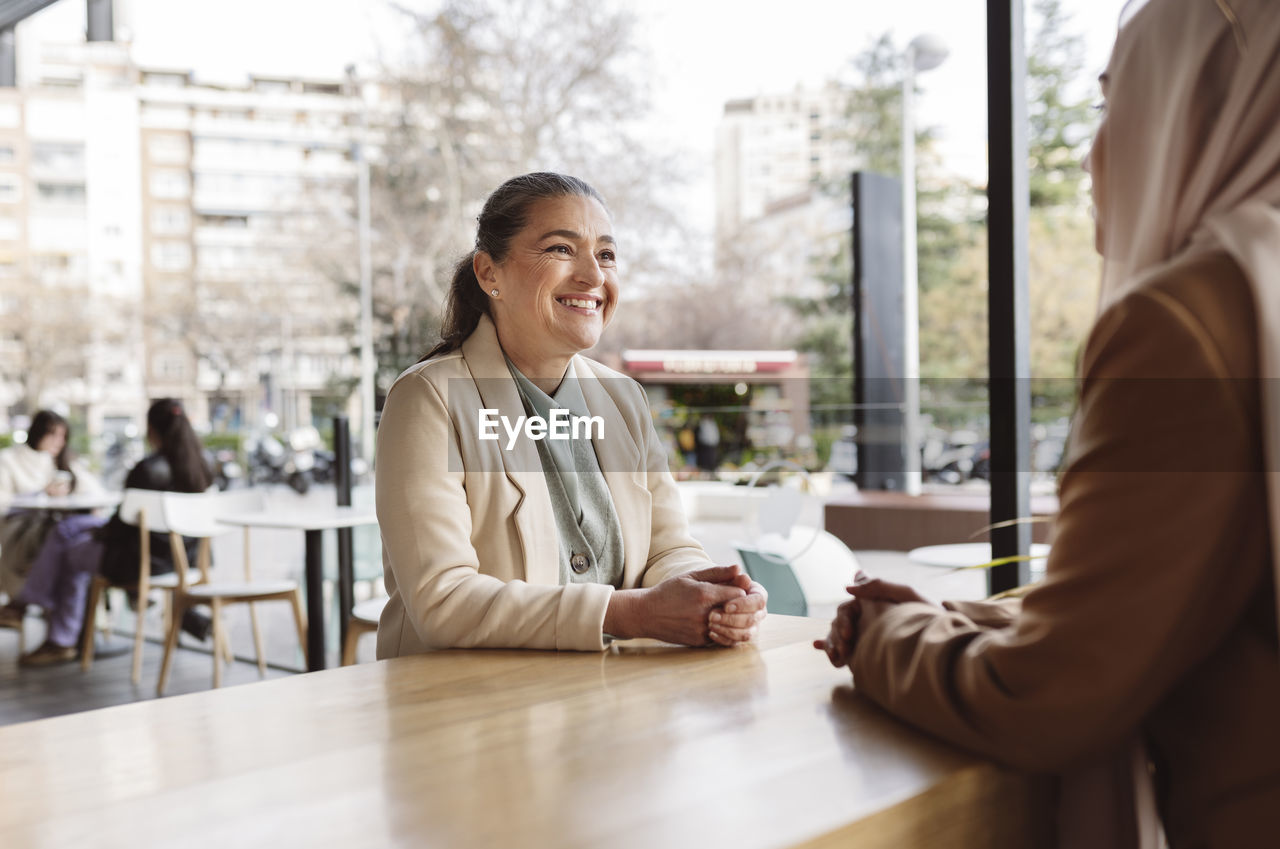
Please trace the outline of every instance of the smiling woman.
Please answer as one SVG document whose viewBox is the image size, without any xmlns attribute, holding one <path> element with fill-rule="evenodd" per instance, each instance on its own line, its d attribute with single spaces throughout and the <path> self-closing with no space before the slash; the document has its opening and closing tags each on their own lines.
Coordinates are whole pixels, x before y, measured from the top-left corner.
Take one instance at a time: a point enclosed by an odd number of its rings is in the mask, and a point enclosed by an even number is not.
<svg viewBox="0 0 1280 849">
<path fill-rule="evenodd" d="M 384 542 L 384 574 L 390 596 L 379 626 L 378 657 L 384 658 L 444 647 L 512 647 L 600 651 L 614 638 L 650 637 L 687 645 L 732 645 L 752 639 L 765 613 L 766 593 L 735 565 L 715 566 L 690 534 L 641 386 L 580 354 L 597 343 L 619 304 L 618 248 L 605 200 L 587 183 L 564 174 L 536 173 L 513 178 L 493 192 L 480 214 L 475 248 L 457 264 L 439 344 L 398 379 L 389 393 L 378 433 L 377 509 Z M 545 438 L 549 422 L 585 419 L 598 426 L 569 429 L 567 438 Z M 519 422 L 503 440 L 496 439 L 497 422 Z"/>
<path fill-rule="evenodd" d="M 530 222 L 545 222 L 553 227 L 541 233 L 542 224 L 525 228 L 515 236 L 505 262 L 498 263 L 489 252 L 478 251 L 473 258 L 473 271 L 492 299 L 492 314 L 505 352 L 518 369 L 546 392 L 556 388 L 572 356 L 595 345 L 612 317 L 618 301 L 617 256 L 610 218 L 599 198 L 587 195 L 542 198 L 532 204 L 529 213 Z"/>
</svg>

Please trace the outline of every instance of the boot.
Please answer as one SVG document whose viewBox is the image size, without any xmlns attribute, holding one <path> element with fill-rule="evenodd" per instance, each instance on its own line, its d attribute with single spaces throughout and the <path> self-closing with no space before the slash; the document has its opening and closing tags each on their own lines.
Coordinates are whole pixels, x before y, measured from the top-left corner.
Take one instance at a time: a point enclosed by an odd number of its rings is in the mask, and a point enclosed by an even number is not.
<svg viewBox="0 0 1280 849">
<path fill-rule="evenodd" d="M 212 618 L 193 608 L 189 608 L 184 611 L 181 622 L 181 629 L 196 639 L 202 642 L 207 640 L 212 632 Z"/>
</svg>

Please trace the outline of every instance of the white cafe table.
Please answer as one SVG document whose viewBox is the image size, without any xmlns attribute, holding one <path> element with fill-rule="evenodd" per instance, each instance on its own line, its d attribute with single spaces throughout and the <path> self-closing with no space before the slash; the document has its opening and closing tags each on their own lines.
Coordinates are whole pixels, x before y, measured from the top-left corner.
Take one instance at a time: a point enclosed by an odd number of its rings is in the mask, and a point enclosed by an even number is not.
<svg viewBox="0 0 1280 849">
<path fill-rule="evenodd" d="M 241 849 L 295 847 L 390 847 L 707 848 L 856 847 L 860 849 L 1034 849 L 1051 845 L 1048 783 L 983 761 L 907 727 L 856 694 L 847 670 L 836 670 L 809 643 L 828 629 L 822 620 L 770 615 L 757 644 L 731 649 L 686 649 L 642 641 L 625 641 L 602 653 L 475 650 L 432 653 L 0 727 L 0 845 L 18 847 Z"/>
<path fill-rule="evenodd" d="M 907 552 L 908 559 L 921 565 L 945 568 L 962 568 L 973 567 L 987 563 L 992 560 L 992 545 L 987 542 L 976 542 L 923 546 Z M 1052 546 L 1041 543 L 1032 543 L 1029 552 L 1034 559 L 1029 562 L 1033 571 L 1044 572 L 1044 563 Z"/>
<path fill-rule="evenodd" d="M 258 511 L 223 515 L 219 517 L 218 522 L 239 527 L 302 530 L 305 534 L 305 582 L 307 598 L 308 633 L 308 671 L 324 670 L 326 663 L 326 647 L 324 621 L 323 572 L 323 531 L 377 524 L 376 513 L 370 508 L 336 507 L 314 507 Z M 349 616 L 352 576 L 339 574 L 339 596 L 343 600 L 341 616 Z"/>
<path fill-rule="evenodd" d="M 104 491 L 93 493 L 73 493 L 62 496 L 51 496 L 45 493 L 19 495 L 10 500 L 11 509 L 32 510 L 43 510 L 53 512 L 78 512 L 117 507 L 121 502 L 123 497 L 121 492 Z"/>
</svg>

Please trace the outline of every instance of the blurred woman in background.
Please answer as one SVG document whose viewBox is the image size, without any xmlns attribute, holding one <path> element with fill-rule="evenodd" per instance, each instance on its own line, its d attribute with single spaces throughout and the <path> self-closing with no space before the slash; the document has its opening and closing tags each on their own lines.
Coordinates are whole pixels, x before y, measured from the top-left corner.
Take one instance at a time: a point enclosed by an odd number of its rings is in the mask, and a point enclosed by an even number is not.
<svg viewBox="0 0 1280 849">
<path fill-rule="evenodd" d="M 0 450 L 0 517 L 0 592 L 12 600 L 21 589 L 31 563 L 55 521 L 42 511 L 17 511 L 7 516 L 15 496 L 44 494 L 61 497 L 73 493 L 98 493 L 103 487 L 74 455 L 69 446 L 70 434 L 68 421 L 53 411 L 42 410 L 35 415 L 28 430 L 26 442 Z"/>
<path fill-rule="evenodd" d="M 117 512 L 110 520 L 88 515 L 75 515 L 61 522 L 44 543 L 16 600 L 23 610 L 28 603 L 42 607 L 46 613 L 48 628 L 45 643 L 19 660 L 23 666 L 42 666 L 73 660 L 84 616 L 87 591 L 93 574 L 98 571 L 115 583 L 125 585 L 137 582 L 140 569 L 140 540 L 137 528 L 124 523 Z M 153 451 L 130 470 L 124 488 L 199 493 L 211 487 L 212 475 L 200 441 L 178 400 L 162 399 L 152 404 L 147 415 L 147 441 Z M 167 534 L 153 533 L 151 544 L 151 574 L 170 573 L 174 567 Z M 208 619 L 195 614 L 184 618 L 183 628 L 201 638 L 207 635 Z M 22 613 L 12 608 L 0 609 L 0 624 L 12 624 L 4 621 Z M 195 560 L 195 540 L 187 540 L 188 557 Z M 146 601 L 141 599 L 139 616 Z"/>
</svg>

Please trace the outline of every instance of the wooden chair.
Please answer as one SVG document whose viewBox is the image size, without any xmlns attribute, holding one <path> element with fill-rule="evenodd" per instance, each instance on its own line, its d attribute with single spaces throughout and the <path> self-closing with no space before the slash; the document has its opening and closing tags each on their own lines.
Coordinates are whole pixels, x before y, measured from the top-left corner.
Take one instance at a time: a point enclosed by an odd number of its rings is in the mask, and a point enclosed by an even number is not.
<svg viewBox="0 0 1280 849">
<path fill-rule="evenodd" d="M 137 609 L 131 679 L 136 686 L 140 681 L 146 607 L 152 590 L 165 590 L 167 596 L 179 585 L 176 573 L 152 576 L 151 571 L 150 544 L 152 530 L 164 531 L 162 492 L 129 488 L 125 493 L 118 512 L 122 521 L 138 528 L 140 539 L 139 577 L 136 583 L 116 583 L 95 573 L 90 586 L 86 607 L 86 618 L 82 632 L 81 669 L 86 672 L 93 663 L 95 643 L 94 638 L 100 599 L 108 588 L 117 588 L 136 593 Z M 166 632 L 172 613 L 171 598 L 166 598 Z"/>
<path fill-rule="evenodd" d="M 11 629 L 17 633 L 18 637 L 18 656 L 20 657 L 26 653 L 25 646 L 25 638 L 24 623 L 20 621 L 17 625 L 0 624 L 0 630 Z"/>
<path fill-rule="evenodd" d="M 261 495 L 250 490 L 241 492 L 187 494 L 163 493 L 163 513 L 170 540 L 178 583 L 174 590 L 173 607 L 156 694 L 162 695 L 167 682 L 173 650 L 176 646 L 183 612 L 193 605 L 208 604 L 212 610 L 214 637 L 213 687 L 220 687 L 223 653 L 229 663 L 232 659 L 223 631 L 222 608 L 228 604 L 287 600 L 291 604 L 302 652 L 306 655 L 306 622 L 301 599 L 301 591 L 296 582 L 288 580 L 252 582 L 250 574 L 246 539 L 245 578 L 243 582 L 212 582 L 189 584 L 189 567 L 182 537 L 199 538 L 197 564 L 203 574 L 207 573 L 211 538 L 231 530 L 229 526 L 218 523 L 218 516 L 247 511 L 245 499 Z M 265 659 L 260 635 L 254 618 L 255 640 L 260 671 L 264 669 Z"/>
<path fill-rule="evenodd" d="M 359 638 L 364 634 L 377 631 L 381 614 L 388 600 L 386 597 L 367 600 L 356 604 L 352 609 L 348 625 L 347 635 L 343 648 L 341 665 L 354 665 Z"/>
</svg>

